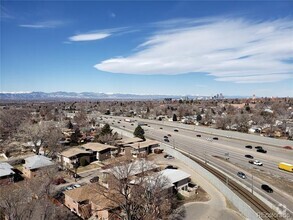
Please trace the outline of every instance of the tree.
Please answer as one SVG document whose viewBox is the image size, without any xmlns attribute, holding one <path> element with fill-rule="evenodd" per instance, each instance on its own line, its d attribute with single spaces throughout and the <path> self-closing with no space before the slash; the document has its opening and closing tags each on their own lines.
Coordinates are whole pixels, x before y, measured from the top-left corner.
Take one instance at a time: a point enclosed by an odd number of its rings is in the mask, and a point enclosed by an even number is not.
<svg viewBox="0 0 293 220">
<path fill-rule="evenodd" d="M 73 129 L 73 125 L 71 121 L 72 120 L 69 120 L 66 126 L 68 129 Z"/>
<path fill-rule="evenodd" d="M 196 118 L 197 122 L 200 122 L 202 120 L 202 116 L 199 114 L 198 113 Z"/>
<path fill-rule="evenodd" d="M 105 181 L 108 183 L 109 189 L 101 185 L 98 185 L 98 192 L 115 206 L 121 209 L 113 212 L 113 215 L 120 219 L 133 220 L 138 219 L 145 220 L 168 219 L 183 219 L 185 212 L 184 208 L 178 208 L 178 204 L 177 201 L 172 194 L 166 193 L 165 188 L 169 183 L 168 179 L 158 173 L 148 175 L 147 170 L 155 165 L 145 160 L 139 160 L 132 163 L 122 162 L 111 168 Z M 133 176 L 133 171 L 141 173 L 134 180 Z"/>
<path fill-rule="evenodd" d="M 103 135 L 112 134 L 112 129 L 111 129 L 109 124 L 105 124 L 102 129 L 100 134 Z"/>
<path fill-rule="evenodd" d="M 141 126 L 139 125 L 138 125 L 135 130 L 133 134 L 134 134 L 135 137 L 138 137 L 144 140 L 145 140 L 144 133 L 145 135 L 145 133 Z"/>
<path fill-rule="evenodd" d="M 79 144 L 79 140 L 82 136 L 82 135 L 79 128 L 76 128 L 74 132 L 74 133 L 71 134 L 71 144 L 73 145 L 77 145 Z"/>
<path fill-rule="evenodd" d="M 177 117 L 176 114 L 173 114 L 173 121 L 177 121 Z"/>
</svg>

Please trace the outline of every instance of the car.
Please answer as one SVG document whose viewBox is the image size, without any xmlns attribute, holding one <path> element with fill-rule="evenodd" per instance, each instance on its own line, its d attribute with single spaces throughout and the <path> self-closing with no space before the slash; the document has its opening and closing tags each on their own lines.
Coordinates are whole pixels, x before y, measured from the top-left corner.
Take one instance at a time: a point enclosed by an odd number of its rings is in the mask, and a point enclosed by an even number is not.
<svg viewBox="0 0 293 220">
<path fill-rule="evenodd" d="M 197 134 L 196 137 L 201 137 L 201 135 L 199 134 Z"/>
<path fill-rule="evenodd" d="M 246 175 L 242 172 L 238 172 L 237 175 L 238 176 L 243 179 L 247 178 L 246 177 Z"/>
<path fill-rule="evenodd" d="M 170 155 L 167 154 L 163 156 L 165 157 L 163 158 L 166 158 Z"/>
<path fill-rule="evenodd" d="M 168 138 L 164 138 L 165 143 L 166 142 L 169 142 L 169 139 Z"/>
<path fill-rule="evenodd" d="M 179 132 L 179 130 L 178 129 L 174 129 L 174 132 Z"/>
<path fill-rule="evenodd" d="M 64 191 L 71 190 L 74 188 L 72 186 L 68 186 L 64 189 L 66 190 Z"/>
<path fill-rule="evenodd" d="M 117 122 L 120 123 L 120 121 Z"/>
<path fill-rule="evenodd" d="M 255 149 L 262 149 L 262 146 L 256 146 Z"/>
<path fill-rule="evenodd" d="M 262 189 L 269 193 L 273 193 L 273 189 L 269 186 L 265 184 L 262 184 L 261 187 Z"/>
<path fill-rule="evenodd" d="M 263 165 L 260 161 L 256 160 L 254 160 L 253 164 L 258 166 L 262 166 Z"/>
<path fill-rule="evenodd" d="M 212 138 L 206 138 L 207 141 L 212 141 Z"/>
<path fill-rule="evenodd" d="M 167 134 L 167 136 L 171 137 L 171 134 Z"/>
<path fill-rule="evenodd" d="M 75 173 L 73 174 L 73 178 L 81 178 L 81 176 Z"/>
<path fill-rule="evenodd" d="M 167 165 L 165 169 L 178 169 L 178 167 L 176 166 L 171 165 Z"/>
<path fill-rule="evenodd" d="M 266 153 L 267 153 L 267 151 L 263 149 L 257 149 L 257 152 Z"/>
<path fill-rule="evenodd" d="M 246 145 L 245 148 L 253 149 L 252 148 L 252 146 L 250 145 Z"/>
<path fill-rule="evenodd" d="M 226 138 L 230 138 L 232 137 L 228 135 L 227 137 L 226 135 Z"/>
<path fill-rule="evenodd" d="M 135 124 L 132 123 L 131 125 L 133 126 Z"/>
<path fill-rule="evenodd" d="M 164 138 L 168 138 L 168 136 L 164 136 Z"/>
<path fill-rule="evenodd" d="M 75 188 L 80 188 L 82 186 L 79 184 L 75 184 L 72 186 L 75 190 Z"/>
<path fill-rule="evenodd" d="M 213 137 L 213 140 L 219 140 L 219 138 L 217 137 Z"/>
<path fill-rule="evenodd" d="M 252 160 L 247 161 L 251 164 L 253 164 L 255 162 Z"/>
<path fill-rule="evenodd" d="M 96 176 L 90 179 L 91 184 L 92 183 L 99 182 L 99 178 L 100 177 Z"/>
<path fill-rule="evenodd" d="M 160 129 L 163 129 L 161 126 Z"/>
<path fill-rule="evenodd" d="M 170 155 L 169 155 L 165 158 L 168 159 L 174 159 L 174 157 Z"/>
<path fill-rule="evenodd" d="M 125 128 L 124 124 L 123 127 Z"/>
<path fill-rule="evenodd" d="M 247 158 L 253 159 L 254 157 L 250 155 L 245 155 L 246 159 Z"/>
</svg>

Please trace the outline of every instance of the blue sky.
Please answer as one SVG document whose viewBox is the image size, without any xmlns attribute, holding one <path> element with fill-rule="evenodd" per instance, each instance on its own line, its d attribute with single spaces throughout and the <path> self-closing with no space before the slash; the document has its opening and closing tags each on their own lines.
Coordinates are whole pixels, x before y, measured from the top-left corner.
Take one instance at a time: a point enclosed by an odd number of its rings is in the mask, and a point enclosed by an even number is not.
<svg viewBox="0 0 293 220">
<path fill-rule="evenodd" d="M 220 92 L 225 95 L 260 96 L 293 96 L 293 1 L 210 1 L 206 2 L 200 1 L 69 1 L 1 1 L 1 92 L 40 91 L 48 92 L 59 91 L 150 94 L 189 95 L 213 95 Z"/>
</svg>

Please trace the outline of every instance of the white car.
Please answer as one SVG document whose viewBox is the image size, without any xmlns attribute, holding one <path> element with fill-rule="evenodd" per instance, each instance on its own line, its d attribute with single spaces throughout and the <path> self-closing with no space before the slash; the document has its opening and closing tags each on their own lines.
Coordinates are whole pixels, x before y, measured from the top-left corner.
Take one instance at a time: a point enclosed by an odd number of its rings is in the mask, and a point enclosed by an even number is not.
<svg viewBox="0 0 293 220">
<path fill-rule="evenodd" d="M 75 184 L 74 183 L 73 188 L 80 188 L 82 186 L 79 184 Z"/>
<path fill-rule="evenodd" d="M 263 165 L 260 161 L 256 160 L 254 160 L 253 164 L 258 166 L 262 166 Z"/>
</svg>

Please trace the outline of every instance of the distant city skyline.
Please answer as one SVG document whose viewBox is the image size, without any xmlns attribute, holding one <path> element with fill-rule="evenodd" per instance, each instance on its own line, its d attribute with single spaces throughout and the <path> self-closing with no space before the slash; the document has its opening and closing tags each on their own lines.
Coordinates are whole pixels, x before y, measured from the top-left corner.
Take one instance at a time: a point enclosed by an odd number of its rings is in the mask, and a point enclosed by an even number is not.
<svg viewBox="0 0 293 220">
<path fill-rule="evenodd" d="M 282 97 L 293 97 L 293 45 L 292 41 L 293 31 L 293 1 L 252 2 L 248 1 L 229 2 L 177 1 L 142 2 L 124 1 L 84 1 L 26 1 L 22 2 L 1 1 L 1 92 L 41 91 L 46 92 L 64 91 L 69 92 L 92 92 L 149 95 L 196 95 L 209 96 L 221 93 L 225 96 L 235 96 Z"/>
</svg>

